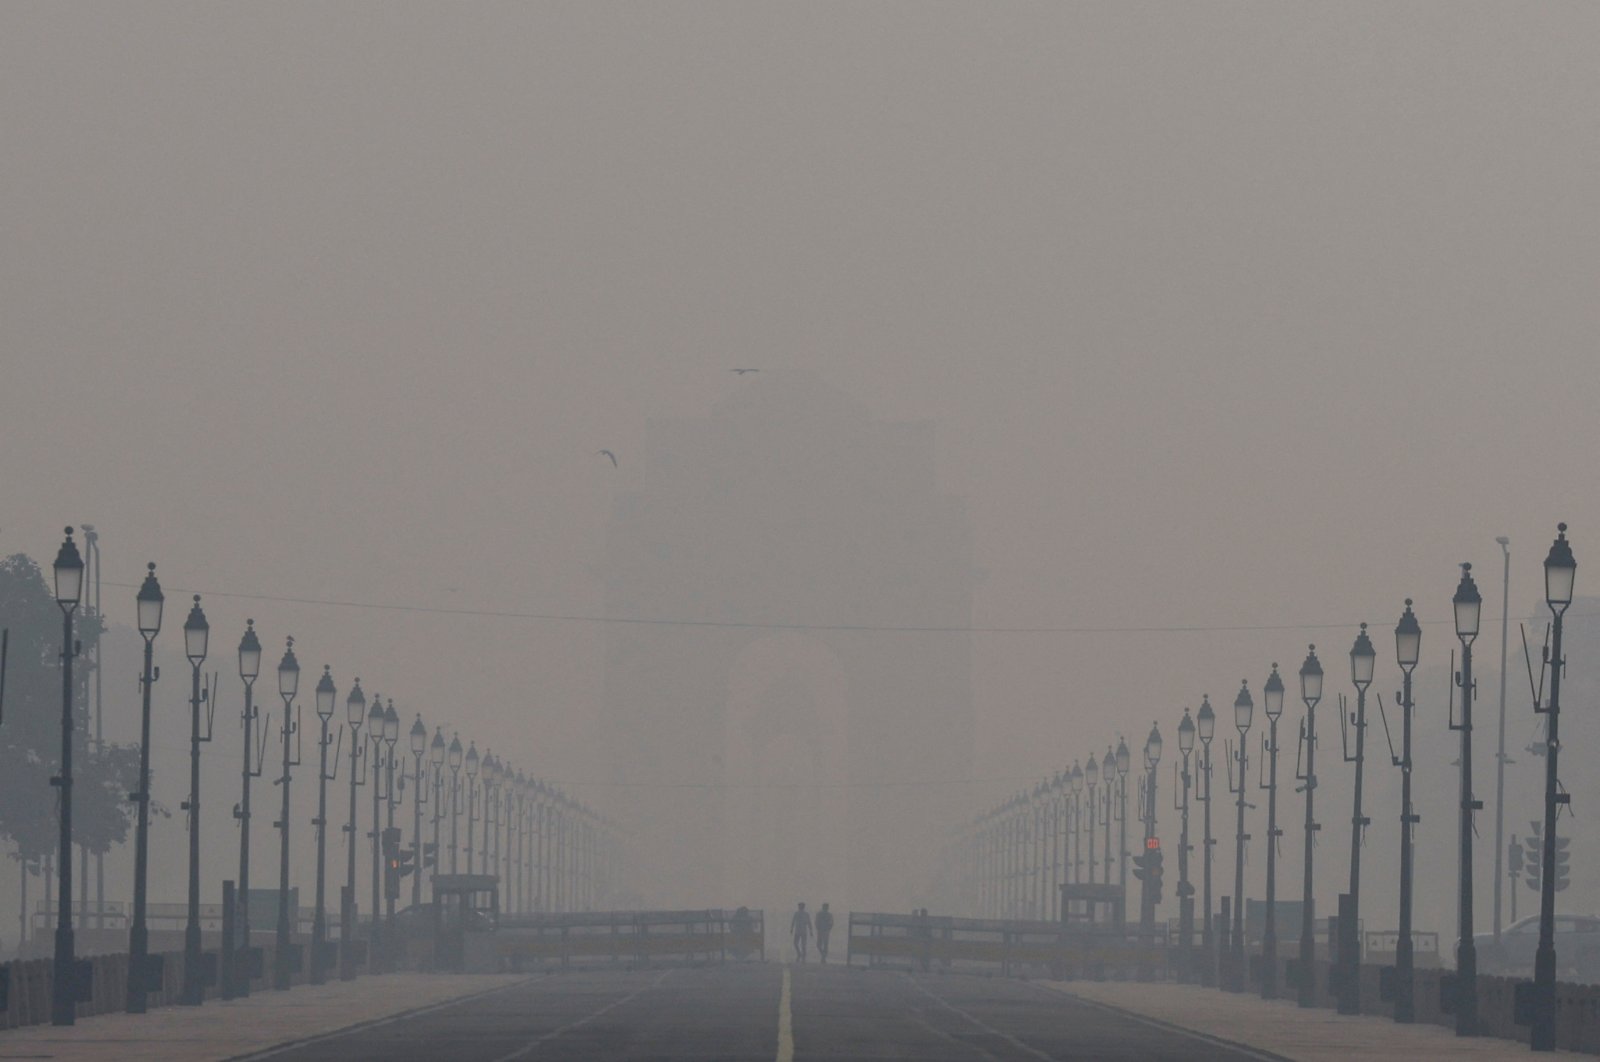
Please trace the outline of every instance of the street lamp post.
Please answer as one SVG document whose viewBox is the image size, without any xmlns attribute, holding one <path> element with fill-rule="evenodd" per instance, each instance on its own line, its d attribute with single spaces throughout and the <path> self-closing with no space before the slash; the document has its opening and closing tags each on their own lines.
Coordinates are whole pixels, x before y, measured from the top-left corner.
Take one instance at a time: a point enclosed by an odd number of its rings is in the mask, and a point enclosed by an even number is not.
<svg viewBox="0 0 1600 1062">
<path fill-rule="evenodd" d="M 422 824 L 422 809 L 428 802 L 426 797 L 422 763 L 427 749 L 427 734 L 419 712 L 409 733 L 409 744 L 414 760 L 413 783 L 413 858 L 411 902 L 413 908 L 420 908 L 423 861 Z"/>
<path fill-rule="evenodd" d="M 1202 762 L 1196 790 L 1196 799 L 1204 804 L 1202 853 L 1204 914 L 1202 921 L 1202 945 L 1203 959 L 1200 965 L 1201 984 L 1209 986 L 1215 983 L 1218 964 L 1213 918 L 1213 850 L 1216 842 L 1212 828 L 1212 744 L 1215 728 L 1215 714 L 1206 694 L 1196 715 L 1196 730 L 1203 749 Z"/>
<path fill-rule="evenodd" d="M 1245 831 L 1245 798 L 1248 760 L 1246 738 L 1252 722 L 1254 704 L 1245 681 L 1234 701 L 1235 724 L 1239 737 L 1237 754 L 1229 759 L 1237 761 L 1237 787 L 1230 768 L 1230 789 L 1237 792 L 1237 820 L 1235 862 L 1235 880 L 1231 931 L 1232 939 L 1230 969 L 1225 988 L 1231 991 L 1242 992 L 1245 986 L 1244 877 L 1245 849 L 1249 836 Z"/>
<path fill-rule="evenodd" d="M 1495 541 L 1501 546 L 1503 555 L 1502 610 L 1497 752 L 1496 757 L 1496 778 L 1494 860 L 1494 891 L 1493 932 L 1495 944 L 1499 943 L 1502 929 L 1503 863 L 1507 850 L 1504 840 L 1505 768 L 1509 761 L 1505 748 L 1510 553 L 1508 536 L 1498 536 Z M 1515 889 L 1512 893 L 1513 915 L 1514 921 Z"/>
<path fill-rule="evenodd" d="M 1556 957 L 1553 934 L 1556 876 L 1556 825 L 1559 808 L 1568 801 L 1568 794 L 1561 791 L 1557 766 L 1559 751 L 1560 679 L 1565 666 L 1562 645 L 1564 614 L 1573 599 L 1576 562 L 1565 534 L 1567 525 L 1563 522 L 1544 563 L 1547 604 L 1553 615 L 1552 653 L 1549 659 L 1551 691 L 1548 706 L 1543 710 L 1547 716 L 1544 821 L 1541 854 L 1539 939 L 1536 952 L 1534 978 L 1534 1010 L 1530 1041 L 1533 1050 L 1548 1051 L 1555 1049 L 1555 991 Z"/>
<path fill-rule="evenodd" d="M 1412 608 L 1412 599 L 1405 600 L 1405 609 L 1395 629 L 1396 659 L 1404 677 L 1399 697 L 1402 719 L 1402 751 L 1397 763 L 1402 773 L 1399 929 L 1396 950 L 1395 1021 L 1402 1023 L 1414 1022 L 1414 958 L 1412 932 L 1413 895 L 1413 825 L 1420 820 L 1412 808 L 1412 735 L 1413 713 L 1412 676 L 1420 655 L 1421 629 Z"/>
<path fill-rule="evenodd" d="M 452 775 L 451 782 L 451 822 L 450 871 L 452 875 L 458 873 L 458 830 L 460 805 L 460 771 L 463 764 L 463 751 L 458 734 L 454 734 L 448 749 L 447 755 L 448 765 Z"/>
<path fill-rule="evenodd" d="M 79 604 L 82 590 L 84 563 L 72 538 L 72 527 L 67 527 L 65 539 L 54 562 L 55 597 L 63 615 L 62 659 L 61 773 L 50 781 L 59 788 L 59 862 L 60 866 L 52 980 L 52 1024 L 64 1026 L 75 1024 L 75 1005 L 79 995 L 71 910 L 72 842 L 72 810 L 73 660 L 78 650 L 73 633 L 73 614 Z"/>
<path fill-rule="evenodd" d="M 190 790 L 188 800 L 182 805 L 188 816 L 189 862 L 185 943 L 180 1004 L 197 1006 L 202 1004 L 205 986 L 200 918 L 200 837 L 199 826 L 200 745 L 210 739 L 209 710 L 207 732 L 202 736 L 200 726 L 203 696 L 201 688 L 201 667 L 207 655 L 209 626 L 200 605 L 200 595 L 194 595 L 192 607 L 184 625 L 185 653 L 191 665 L 192 677 L 190 705 L 191 710 Z"/>
<path fill-rule="evenodd" d="M 1099 760 L 1091 753 L 1088 757 L 1084 772 L 1087 789 L 1087 821 L 1088 825 L 1087 850 L 1087 883 L 1094 884 L 1096 880 L 1096 842 L 1095 831 L 1099 814 L 1099 798 L 1097 791 L 1100 774 Z"/>
<path fill-rule="evenodd" d="M 1119 778 L 1119 854 L 1118 859 L 1120 892 L 1124 899 L 1124 910 L 1126 910 L 1127 880 L 1129 855 L 1127 841 L 1128 775 L 1131 764 L 1131 755 L 1125 742 L 1120 736 L 1116 753 L 1116 767 Z"/>
<path fill-rule="evenodd" d="M 1472 771 L 1472 707 L 1475 696 L 1475 682 L 1472 671 L 1472 645 L 1478 633 L 1481 614 L 1481 596 L 1472 578 L 1470 564 L 1462 564 L 1462 576 L 1452 600 L 1457 634 L 1462 646 L 1462 665 L 1457 681 L 1461 691 L 1460 721 L 1451 725 L 1461 734 L 1460 755 L 1458 918 L 1457 965 L 1455 983 L 1455 1031 L 1458 1036 L 1472 1036 L 1477 1034 L 1476 955 L 1473 937 L 1473 812 L 1479 806 L 1473 796 Z"/>
<path fill-rule="evenodd" d="M 395 829 L 395 810 L 398 802 L 395 781 L 397 761 L 395 749 L 399 736 L 399 718 L 391 697 L 384 713 L 383 737 L 387 750 L 386 779 L 386 808 L 385 829 L 388 836 L 395 837 L 399 833 Z M 387 969 L 393 965 L 392 959 L 399 959 L 395 926 L 396 902 L 398 898 L 398 877 L 390 887 L 385 888 L 385 911 L 386 923 L 384 935 L 384 945 L 389 951 L 384 964 Z M 398 843 L 394 847 L 398 854 Z"/>
<path fill-rule="evenodd" d="M 136 806 L 135 870 L 126 1009 L 128 1013 L 146 1013 L 147 995 L 150 985 L 146 915 L 147 899 L 150 763 L 151 687 L 160 672 L 153 665 L 153 640 L 160 629 L 165 598 L 155 574 L 155 564 L 150 562 L 147 574 L 137 596 L 137 617 L 139 630 L 144 642 L 143 670 L 141 680 L 141 734 L 138 790 L 133 796 Z"/>
<path fill-rule="evenodd" d="M 1268 826 L 1266 842 L 1266 900 L 1262 946 L 1261 996 L 1265 999 L 1277 998 L 1276 873 L 1276 856 L 1277 840 L 1280 835 L 1276 820 L 1278 739 L 1277 729 L 1284 705 L 1285 688 L 1274 661 L 1271 673 L 1263 688 L 1263 709 L 1269 724 L 1264 750 L 1268 766 Z"/>
<path fill-rule="evenodd" d="M 293 638 L 289 637 L 278 668 L 279 692 L 284 705 L 281 789 L 281 816 L 276 825 L 280 832 L 280 865 L 278 907 L 274 961 L 274 987 L 277 991 L 290 989 L 294 964 L 292 954 L 291 937 L 294 930 L 290 910 L 290 800 L 291 768 L 299 764 L 299 739 L 294 737 L 300 733 L 298 714 L 291 709 L 298 689 L 299 667 L 293 649 Z"/>
<path fill-rule="evenodd" d="M 1179 901 L 1179 942 L 1183 975 L 1186 979 L 1193 976 L 1194 910 L 1194 888 L 1189 879 L 1189 853 L 1191 849 L 1189 823 L 1191 785 L 1193 781 L 1191 773 L 1191 758 L 1195 747 L 1196 725 L 1187 707 L 1178 728 L 1178 744 L 1182 759 L 1179 777 L 1177 809 L 1180 813 L 1180 833 L 1178 851 L 1178 883 L 1176 891 Z"/>
<path fill-rule="evenodd" d="M 358 919 L 356 897 L 356 858 L 359 841 L 357 788 L 365 784 L 361 761 L 365 755 L 365 745 L 359 733 L 366 716 L 366 697 L 357 677 L 346 699 L 346 724 L 352 736 L 352 748 L 350 753 L 349 812 L 345 830 L 347 834 L 347 870 L 345 886 L 341 900 L 340 942 L 341 946 L 341 980 L 353 980 L 356 975 L 355 943 Z"/>
<path fill-rule="evenodd" d="M 477 779 L 480 771 L 481 761 L 473 741 L 466 756 L 464 765 L 467 778 L 467 821 L 466 864 L 468 873 L 473 873 L 473 862 L 475 827 L 477 808 Z"/>
<path fill-rule="evenodd" d="M 1357 707 L 1353 719 L 1341 710 L 1341 735 L 1344 759 L 1355 764 L 1350 862 L 1349 867 L 1349 910 L 1340 912 L 1338 953 L 1340 974 L 1337 989 L 1337 1011 L 1342 1014 L 1359 1014 L 1360 986 L 1360 936 L 1359 927 L 1360 895 L 1360 859 L 1364 829 L 1371 821 L 1363 815 L 1364 754 L 1366 691 L 1373 679 L 1376 653 L 1368 636 L 1366 623 L 1362 623 L 1350 653 L 1352 681 L 1357 691 Z M 1349 726 L 1355 730 L 1355 752 L 1351 754 L 1347 737 Z"/>
<path fill-rule="evenodd" d="M 381 845 L 383 822 L 380 804 L 388 799 L 384 789 L 384 713 L 382 696 L 375 694 L 367 716 L 367 735 L 372 772 L 372 827 L 369 836 L 371 840 L 371 869 L 370 884 L 371 912 L 369 916 L 368 951 L 368 971 L 374 974 L 383 972 L 381 951 L 382 933 L 379 914 L 382 910 L 381 883 L 383 860 Z"/>
<path fill-rule="evenodd" d="M 250 903 L 250 873 L 251 779 L 261 775 L 263 769 L 265 736 L 264 729 L 257 726 L 258 711 L 253 702 L 253 686 L 259 675 L 262 650 L 251 619 L 247 619 L 247 628 L 238 645 L 239 673 L 244 686 L 244 706 L 241 718 L 244 734 L 241 773 L 241 800 L 234 814 L 240 825 L 237 932 L 238 942 L 224 941 L 222 958 L 230 991 L 235 997 L 247 997 L 250 993 L 251 971 L 245 960 L 251 946 Z M 255 748 L 259 732 L 261 748 Z"/>
<path fill-rule="evenodd" d="M 1143 749 L 1143 755 L 1146 779 L 1142 796 L 1144 832 L 1140 930 L 1146 956 L 1155 946 L 1155 914 L 1162 882 L 1162 857 L 1156 832 L 1157 775 L 1163 742 L 1157 726 L 1154 722 Z M 1141 962 L 1140 979 L 1148 980 L 1152 975 L 1147 958 Z"/>
<path fill-rule="evenodd" d="M 429 763 L 432 768 L 433 786 L 433 811 L 432 815 L 433 837 L 433 848 L 432 873 L 430 883 L 430 895 L 437 902 L 436 878 L 439 874 L 443 850 L 440 845 L 441 821 L 443 815 L 442 788 L 446 746 L 442 737 L 442 728 L 436 727 L 435 734 L 429 746 Z"/>
<path fill-rule="evenodd" d="M 1295 771 L 1305 797 L 1305 806 L 1301 930 L 1296 979 L 1298 1005 L 1305 1009 L 1316 1005 L 1316 965 L 1314 887 L 1314 857 L 1315 835 L 1321 829 L 1314 816 L 1314 795 L 1317 784 L 1315 769 L 1316 732 L 1315 709 L 1321 698 L 1324 673 L 1312 644 L 1299 672 L 1301 698 L 1307 709 L 1298 744 L 1304 767 Z"/>
<path fill-rule="evenodd" d="M 312 947 L 310 959 L 310 983 L 321 984 L 326 980 L 326 940 L 327 932 L 325 898 L 327 795 L 327 782 L 336 779 L 338 754 L 334 756 L 335 773 L 330 776 L 328 769 L 330 734 L 329 725 L 335 708 L 336 692 L 329 665 L 325 665 L 324 673 L 319 680 L 315 693 L 316 712 L 320 719 L 318 811 L 315 821 L 317 847 Z"/>
</svg>

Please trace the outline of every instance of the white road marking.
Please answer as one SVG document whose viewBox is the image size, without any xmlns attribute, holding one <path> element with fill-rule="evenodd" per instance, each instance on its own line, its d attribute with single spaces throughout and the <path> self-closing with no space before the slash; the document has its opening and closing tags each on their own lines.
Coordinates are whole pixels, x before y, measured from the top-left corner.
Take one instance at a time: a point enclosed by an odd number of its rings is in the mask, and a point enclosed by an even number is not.
<svg viewBox="0 0 1600 1062">
<path fill-rule="evenodd" d="M 495 1062 L 510 1062 L 527 1057 L 543 1044 L 564 1035 L 597 1019 L 609 1012 L 632 1001 L 648 991 L 657 987 L 676 971 L 668 970 L 651 982 L 580 1019 L 574 1021 L 533 1039 L 520 1048 L 495 1060 Z"/>
<path fill-rule="evenodd" d="M 791 999 L 791 968 L 786 964 L 784 968 L 779 1004 L 777 1062 L 793 1062 L 794 1050 Z"/>
<path fill-rule="evenodd" d="M 968 1022 L 991 1035 L 1003 1040 L 1018 1050 L 1047 1062 L 1055 1062 L 1054 1057 L 1029 1046 L 1018 1039 L 987 1024 L 935 994 L 926 988 L 915 978 L 909 975 L 904 976 L 922 993 L 939 1005 L 964 1019 Z"/>
</svg>

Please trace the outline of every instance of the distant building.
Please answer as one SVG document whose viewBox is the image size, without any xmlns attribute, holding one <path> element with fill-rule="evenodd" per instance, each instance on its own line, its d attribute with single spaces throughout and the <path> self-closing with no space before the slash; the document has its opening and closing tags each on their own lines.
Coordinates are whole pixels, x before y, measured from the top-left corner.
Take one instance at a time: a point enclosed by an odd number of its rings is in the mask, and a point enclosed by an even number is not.
<svg viewBox="0 0 1600 1062">
<path fill-rule="evenodd" d="M 909 909 L 943 841 L 940 827 L 967 810 L 970 793 L 946 782 L 970 775 L 973 752 L 970 625 L 973 570 L 971 531 L 964 501 L 939 489 L 933 424 L 890 424 L 808 374 L 754 375 L 706 418 L 651 424 L 635 490 L 618 497 L 606 542 L 608 616 L 700 621 L 707 626 L 611 623 L 605 639 L 606 737 L 639 857 L 641 886 L 652 903 L 763 906 L 782 912 L 798 900 Z M 956 629 L 916 632 L 850 629 L 883 625 Z"/>
</svg>

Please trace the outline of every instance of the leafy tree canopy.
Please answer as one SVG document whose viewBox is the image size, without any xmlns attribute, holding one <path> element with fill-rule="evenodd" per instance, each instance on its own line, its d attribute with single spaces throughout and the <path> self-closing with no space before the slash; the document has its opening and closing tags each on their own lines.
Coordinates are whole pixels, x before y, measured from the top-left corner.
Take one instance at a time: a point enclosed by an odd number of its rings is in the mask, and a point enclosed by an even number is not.
<svg viewBox="0 0 1600 1062">
<path fill-rule="evenodd" d="M 31 862 L 57 847 L 58 793 L 48 780 L 60 771 L 62 616 L 44 572 L 33 559 L 18 553 L 0 561 L 0 628 L 10 629 L 3 723 L 0 727 L 0 835 L 17 846 L 13 857 Z M 74 660 L 73 734 L 74 738 L 74 842 L 101 853 L 126 840 L 134 811 L 126 796 L 137 787 L 138 747 L 107 744 L 103 749 L 92 748 L 87 690 L 93 669 L 89 653 L 105 629 L 100 617 L 80 609 L 74 614 L 74 634 L 86 651 Z"/>
</svg>

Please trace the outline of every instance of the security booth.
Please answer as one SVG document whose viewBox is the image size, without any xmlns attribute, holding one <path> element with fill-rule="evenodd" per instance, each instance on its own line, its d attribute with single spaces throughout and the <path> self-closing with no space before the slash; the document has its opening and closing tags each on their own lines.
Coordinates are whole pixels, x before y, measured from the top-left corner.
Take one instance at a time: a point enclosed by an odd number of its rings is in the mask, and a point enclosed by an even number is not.
<svg viewBox="0 0 1600 1062">
<path fill-rule="evenodd" d="M 438 970 L 471 973 L 497 972 L 501 964 L 493 944 L 500 918 L 498 876 L 485 874 L 442 874 L 435 877 L 433 883 L 432 913 L 434 936 L 434 968 Z"/>
</svg>

